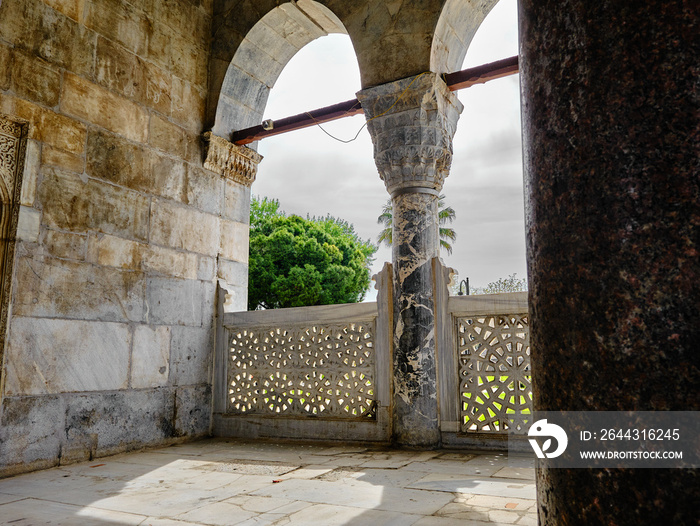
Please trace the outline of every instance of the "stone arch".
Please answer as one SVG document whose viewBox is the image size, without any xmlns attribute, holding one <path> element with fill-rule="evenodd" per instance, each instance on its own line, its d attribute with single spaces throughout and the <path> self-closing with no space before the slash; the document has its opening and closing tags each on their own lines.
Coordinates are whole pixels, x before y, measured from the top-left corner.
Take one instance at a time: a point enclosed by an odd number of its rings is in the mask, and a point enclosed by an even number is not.
<svg viewBox="0 0 700 526">
<path fill-rule="evenodd" d="M 224 72 L 222 67 L 212 69 L 212 85 L 216 100 L 212 134 L 227 138 L 232 130 L 249 127 L 260 123 L 270 90 L 274 85 L 281 72 L 292 57 L 309 42 L 331 33 L 347 33 L 343 23 L 330 9 L 313 0 L 299 0 L 283 4 L 272 9 L 259 19 L 241 41 Z"/>
<path fill-rule="evenodd" d="M 438 73 L 445 73 L 457 71 L 461 68 L 469 46 L 480 25 L 499 0 L 446 0 L 436 26 L 431 48 L 430 67 L 431 71 Z"/>
</svg>

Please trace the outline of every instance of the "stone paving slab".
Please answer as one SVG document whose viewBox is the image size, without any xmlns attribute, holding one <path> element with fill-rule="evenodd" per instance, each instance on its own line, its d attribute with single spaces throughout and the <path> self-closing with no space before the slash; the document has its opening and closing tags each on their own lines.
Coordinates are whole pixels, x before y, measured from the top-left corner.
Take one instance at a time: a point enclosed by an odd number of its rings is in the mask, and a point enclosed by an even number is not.
<svg viewBox="0 0 700 526">
<path fill-rule="evenodd" d="M 5 504 L 19 500 L 22 500 L 24 497 L 19 496 L 15 495 L 4 494 L 0 494 L 0 505 Z"/>
<path fill-rule="evenodd" d="M 422 516 L 404 513 L 352 507 L 323 504 L 315 504 L 288 516 L 288 522 L 284 521 L 284 525 L 303 526 L 327 526 L 333 524 L 362 524 L 376 526 L 409 526 L 419 520 Z"/>
<path fill-rule="evenodd" d="M 231 439 L 213 439 L 103 458 L 0 480 L 0 523 L 15 526 L 63 525 L 112 526 L 124 525 L 155 526 L 296 526 L 474 526 L 536 526 L 534 472 L 525 459 L 511 463 L 506 455 L 473 451 L 407 451 L 382 448 L 335 445 L 236 441 Z"/>
<path fill-rule="evenodd" d="M 408 488 L 455 493 L 512 497 L 513 498 L 536 499 L 535 485 L 519 479 L 511 479 L 462 476 L 451 474 L 432 473 L 407 487 Z"/>
<path fill-rule="evenodd" d="M 297 480 L 295 484 L 281 484 L 265 488 L 252 494 L 318 503 L 333 504 L 339 506 L 350 506 L 362 509 L 376 509 L 412 513 L 422 515 L 431 515 L 453 499 L 453 495 L 446 495 L 442 492 L 418 490 L 387 486 L 377 486 L 369 484 L 359 485 L 336 484 L 318 480 Z"/>
<path fill-rule="evenodd" d="M 502 478 L 521 479 L 523 480 L 534 481 L 535 479 L 534 469 L 532 467 L 524 468 L 519 468 L 508 466 L 495 472 L 491 477 Z"/>
<path fill-rule="evenodd" d="M 13 503 L 5 504 L 0 507 L 0 519 L 2 524 L 12 524 L 12 526 L 26 526 L 51 525 L 58 524 L 68 526 L 104 526 L 108 524 L 116 524 L 128 526 L 137 526 L 143 523 L 144 517 L 136 514 L 117 512 L 95 508 L 87 508 L 56 502 L 33 499 L 24 499 Z"/>
</svg>

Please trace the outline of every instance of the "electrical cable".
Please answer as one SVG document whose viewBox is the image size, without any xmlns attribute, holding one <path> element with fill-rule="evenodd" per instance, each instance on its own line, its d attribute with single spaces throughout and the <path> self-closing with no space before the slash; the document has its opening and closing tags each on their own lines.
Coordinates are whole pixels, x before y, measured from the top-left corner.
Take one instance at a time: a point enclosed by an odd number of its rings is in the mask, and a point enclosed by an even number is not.
<svg viewBox="0 0 700 526">
<path fill-rule="evenodd" d="M 316 126 L 318 126 L 326 135 L 339 142 L 347 144 L 356 140 L 361 132 L 371 120 L 381 117 L 389 112 L 404 96 L 413 83 L 427 72 L 423 72 L 415 77 L 408 85 L 392 104 L 389 108 L 380 114 L 366 120 L 366 121 L 352 139 L 344 140 L 334 136 L 324 129 L 318 121 L 312 116 L 310 112 L 304 112 L 309 116 Z"/>
</svg>

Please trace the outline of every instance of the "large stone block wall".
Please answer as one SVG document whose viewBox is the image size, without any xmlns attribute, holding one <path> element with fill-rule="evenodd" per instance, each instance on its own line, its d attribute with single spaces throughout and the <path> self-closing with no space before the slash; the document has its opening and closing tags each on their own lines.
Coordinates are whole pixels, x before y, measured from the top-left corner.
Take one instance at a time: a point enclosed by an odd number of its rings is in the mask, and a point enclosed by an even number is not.
<svg viewBox="0 0 700 526">
<path fill-rule="evenodd" d="M 216 281 L 224 280 L 234 308 L 246 307 L 249 188 L 203 168 L 200 136 L 203 130 L 212 6 L 207 0 L 3 0 L 0 6 L 0 114 L 30 123 L 14 267 L 13 293 L 4 364 L 0 434 L 0 476 L 208 433 L 210 426 L 210 400 Z"/>
</svg>

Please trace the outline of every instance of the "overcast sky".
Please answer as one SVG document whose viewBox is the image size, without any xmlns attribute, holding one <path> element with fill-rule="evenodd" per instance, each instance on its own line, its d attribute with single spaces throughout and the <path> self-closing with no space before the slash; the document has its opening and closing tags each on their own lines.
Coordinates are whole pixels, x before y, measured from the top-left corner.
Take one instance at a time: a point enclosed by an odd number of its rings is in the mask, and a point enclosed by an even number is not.
<svg viewBox="0 0 700 526">
<path fill-rule="evenodd" d="M 441 254 L 446 264 L 458 271 L 460 279 L 469 277 L 472 286 L 481 286 L 514 273 L 523 278 L 526 273 L 518 76 L 514 75 L 456 92 L 464 106 L 455 137 L 452 169 L 443 189 L 447 204 L 456 210 L 456 219 L 452 225 L 458 234 L 452 255 Z M 257 149 L 263 156 L 252 191 L 254 195 L 276 198 L 288 214 L 324 216 L 328 214 L 350 221 L 363 239 L 375 241 L 380 229 L 377 218 L 388 195 L 374 165 L 372 142 L 365 128 L 354 142 L 344 144 L 328 137 L 317 126 L 261 140 Z M 264 117 L 277 119 L 352 99 L 360 88 L 359 70 L 349 38 L 345 35 L 329 35 L 307 45 L 290 61 L 272 90 Z M 463 69 L 518 54 L 516 0 L 501 0 L 485 20 L 471 44 Z M 328 132 L 343 140 L 352 139 L 365 122 L 363 115 L 323 124 Z M 380 247 L 372 270 L 375 274 L 391 256 L 390 248 Z M 374 300 L 377 292 L 372 290 L 365 299 Z"/>
</svg>

